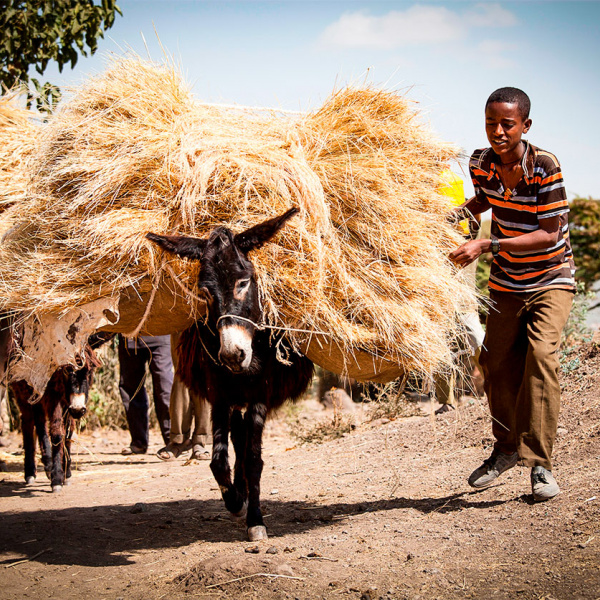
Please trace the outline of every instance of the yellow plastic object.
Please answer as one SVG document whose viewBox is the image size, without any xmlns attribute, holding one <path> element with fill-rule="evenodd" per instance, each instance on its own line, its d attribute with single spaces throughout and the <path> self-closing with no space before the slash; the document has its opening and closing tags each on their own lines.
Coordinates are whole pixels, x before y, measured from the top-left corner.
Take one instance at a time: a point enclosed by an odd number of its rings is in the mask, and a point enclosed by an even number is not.
<svg viewBox="0 0 600 600">
<path fill-rule="evenodd" d="M 462 206 L 465 202 L 463 180 L 450 170 L 446 169 L 440 176 L 440 185 L 437 192 L 449 198 L 449 208 L 452 208 Z M 464 235 L 469 235 L 468 219 L 464 219 L 458 223 L 461 231 Z"/>
</svg>

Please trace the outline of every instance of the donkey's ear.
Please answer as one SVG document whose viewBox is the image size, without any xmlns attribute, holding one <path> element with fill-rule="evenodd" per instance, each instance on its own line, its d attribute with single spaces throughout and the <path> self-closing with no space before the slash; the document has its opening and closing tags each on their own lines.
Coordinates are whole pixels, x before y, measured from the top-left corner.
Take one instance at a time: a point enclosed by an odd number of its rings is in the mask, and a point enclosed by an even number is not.
<svg viewBox="0 0 600 600">
<path fill-rule="evenodd" d="M 260 248 L 274 236 L 286 223 L 294 215 L 300 211 L 296 208 L 292 208 L 281 215 L 258 224 L 235 236 L 234 239 L 236 246 L 245 253 Z"/>
<path fill-rule="evenodd" d="M 146 238 L 154 242 L 166 251 L 176 254 L 181 257 L 200 260 L 207 244 L 207 240 L 197 238 L 181 236 L 174 236 L 160 235 L 152 233 L 147 233 Z"/>
</svg>

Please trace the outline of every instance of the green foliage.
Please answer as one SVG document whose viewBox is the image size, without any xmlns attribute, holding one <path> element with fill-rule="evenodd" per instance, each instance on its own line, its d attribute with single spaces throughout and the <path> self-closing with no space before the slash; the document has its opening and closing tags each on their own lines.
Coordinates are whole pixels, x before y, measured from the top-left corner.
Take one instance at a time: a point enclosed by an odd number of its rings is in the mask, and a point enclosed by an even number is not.
<svg viewBox="0 0 600 600">
<path fill-rule="evenodd" d="M 357 428 L 353 416 L 334 412 L 333 418 L 304 423 L 299 417 L 295 421 L 292 417 L 287 421 L 290 428 L 291 435 L 301 443 L 314 443 L 316 444 L 331 440 L 340 438 Z"/>
<path fill-rule="evenodd" d="M 570 211 L 569 218 L 570 236 L 576 268 L 576 278 L 583 283 L 588 290 L 592 283 L 600 278 L 600 200 L 589 198 L 575 198 L 570 204 Z"/>
<path fill-rule="evenodd" d="M 488 297 L 489 295 L 488 284 L 490 269 L 493 257 L 491 253 L 484 253 L 479 257 L 477 265 L 476 276 L 476 287 L 484 296 Z M 487 220 L 488 221 L 482 221 L 481 226 L 481 238 L 490 238 L 491 221 Z"/>
<path fill-rule="evenodd" d="M 567 348 L 591 341 L 593 334 L 589 327 L 586 324 L 586 318 L 590 308 L 590 305 L 595 296 L 594 292 L 586 291 L 584 284 L 580 281 L 577 286 L 577 292 L 574 299 L 572 309 L 562 333 L 562 346 Z"/>
<path fill-rule="evenodd" d="M 87 406 L 87 414 L 82 420 L 82 428 L 93 430 L 99 428 L 124 429 L 128 428 L 126 417 L 119 389 L 120 368 L 118 357 L 118 337 L 116 337 L 96 351 L 102 362 L 102 366 L 96 370 L 92 386 L 90 390 Z M 158 425 L 154 408 L 152 379 L 148 374 L 148 369 L 143 383 L 150 402 L 150 426 L 154 427 Z"/>
<path fill-rule="evenodd" d="M 82 427 L 90 429 L 95 429 L 99 427 L 107 427 L 117 429 L 127 429 L 127 424 L 119 390 L 119 366 L 117 344 L 117 338 L 115 338 L 96 351 L 103 364 L 96 370 L 92 386 L 90 390 L 87 406 L 87 414 L 82 420 Z"/>
<path fill-rule="evenodd" d="M 0 83 L 6 90 L 21 84 L 28 86 L 30 104 L 34 97 L 38 109 L 51 110 L 60 98 L 60 90 L 48 82 L 42 83 L 29 75 L 31 67 L 42 76 L 51 60 L 56 61 L 60 72 L 66 64 L 73 68 L 77 62 L 80 53 L 84 56 L 95 54 L 98 46 L 98 41 L 113 24 L 117 13 L 122 14 L 115 0 L 102 0 L 100 4 L 95 4 L 94 0 L 0 0 Z"/>
<path fill-rule="evenodd" d="M 372 401 L 368 409 L 368 420 L 373 421 L 377 419 L 386 418 L 392 420 L 399 418 L 414 416 L 418 416 L 422 414 L 419 403 L 409 401 L 404 393 L 405 386 L 401 379 L 385 384 L 374 384 L 372 392 Z"/>
</svg>

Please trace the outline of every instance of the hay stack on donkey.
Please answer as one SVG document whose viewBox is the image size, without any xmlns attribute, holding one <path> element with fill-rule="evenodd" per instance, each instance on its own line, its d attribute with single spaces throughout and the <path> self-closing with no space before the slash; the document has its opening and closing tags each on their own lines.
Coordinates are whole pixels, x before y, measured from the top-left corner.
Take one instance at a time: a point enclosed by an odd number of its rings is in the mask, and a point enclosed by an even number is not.
<svg viewBox="0 0 600 600">
<path fill-rule="evenodd" d="M 246 229 L 297 205 L 299 214 L 273 243 L 253 255 L 265 318 L 270 325 L 289 328 L 288 341 L 323 367 L 364 380 L 389 380 L 414 371 L 426 376 L 452 362 L 449 340 L 455 335 L 456 313 L 473 295 L 446 257 L 460 242 L 460 234 L 446 223 L 447 203 L 437 192 L 441 174 L 456 155 L 455 148 L 434 138 L 406 99 L 395 93 L 371 88 L 338 90 L 316 111 L 294 117 L 270 111 L 235 110 L 197 103 L 173 68 L 127 58 L 84 84 L 38 132 L 36 147 L 27 164 L 27 185 L 23 200 L 6 211 L 7 228 L 0 250 L 0 309 L 25 314 L 61 313 L 101 298 L 119 299 L 120 320 L 112 328 L 124 333 L 164 334 L 190 326 L 207 308 L 193 297 L 198 267 L 190 262 L 166 259 L 144 238 L 146 232 L 206 237 L 217 225 Z"/>
<path fill-rule="evenodd" d="M 233 408 L 230 424 L 214 410 L 219 428 L 231 427 L 234 447 L 243 449 L 233 483 L 229 482 L 222 450 L 217 451 L 212 465 L 231 510 L 256 495 L 256 467 L 245 466 L 264 419 L 274 387 L 291 397 L 301 391 L 310 370 L 308 358 L 330 370 L 364 380 L 388 381 L 413 372 L 426 376 L 449 367 L 453 359 L 449 342 L 456 334 L 456 313 L 474 300 L 473 292 L 446 257 L 462 238 L 446 221 L 448 203 L 436 192 L 443 172 L 457 155 L 456 149 L 435 139 L 419 121 L 409 102 L 395 93 L 369 88 L 339 90 L 314 112 L 290 118 L 273 111 L 238 110 L 196 103 L 174 69 L 128 58 L 84 84 L 39 133 L 39 142 L 28 161 L 24 199 L 4 212 L 0 228 L 0 309 L 33 319 L 48 315 L 63 316 L 97 301 L 119 303 L 101 308 L 89 327 L 103 316 L 110 322 L 105 329 L 130 335 L 175 333 L 199 321 L 183 348 L 184 359 L 195 361 L 204 391 L 215 407 L 232 405 L 231 394 L 223 401 L 213 389 L 217 377 L 222 390 L 243 375 L 230 370 L 245 367 L 250 351 L 273 368 L 263 401 L 239 399 L 250 408 L 244 414 Z M 207 275 L 211 264 L 215 275 L 222 267 L 219 257 L 231 270 L 224 288 L 237 303 L 251 298 L 265 325 L 286 331 L 284 338 L 255 328 L 259 315 L 249 317 L 230 308 L 225 313 Z M 249 245 L 248 238 L 289 219 L 288 207 L 297 206 L 299 211 L 277 235 L 276 243 Z M 252 536 L 265 536 L 256 498 L 247 517 Z M 173 234 L 204 241 L 168 247 Z M 147 231 L 161 235 L 153 239 L 179 256 L 171 257 L 145 238 Z M 293 364 L 293 377 L 283 376 L 286 359 Z M 197 260 L 179 259 L 191 248 Z M 272 342 L 283 361 L 273 361 Z M 209 291 L 199 298 L 197 281 Z M 258 430 L 242 423 L 255 418 Z M 187 383 L 198 385 L 188 371 Z M 246 334 L 254 332 L 252 346 Z M 217 365 L 219 352 L 225 365 Z"/>
</svg>

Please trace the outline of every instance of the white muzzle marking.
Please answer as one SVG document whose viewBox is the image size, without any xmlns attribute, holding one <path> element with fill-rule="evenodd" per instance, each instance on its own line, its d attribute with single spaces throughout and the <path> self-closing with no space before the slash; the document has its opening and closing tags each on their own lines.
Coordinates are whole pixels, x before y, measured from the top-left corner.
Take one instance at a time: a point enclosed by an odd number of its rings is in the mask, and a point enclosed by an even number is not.
<svg viewBox="0 0 600 600">
<path fill-rule="evenodd" d="M 86 399 L 85 394 L 81 393 L 76 394 L 70 394 L 70 403 L 69 408 L 70 408 L 76 411 L 80 411 L 86 409 Z"/>
<path fill-rule="evenodd" d="M 252 359 L 252 336 L 248 330 L 240 325 L 233 324 L 224 326 L 220 329 L 220 342 L 221 346 L 220 353 L 221 357 L 236 357 L 240 356 L 240 351 L 243 351 L 244 357 L 239 364 L 242 369 L 248 368 Z"/>
</svg>

